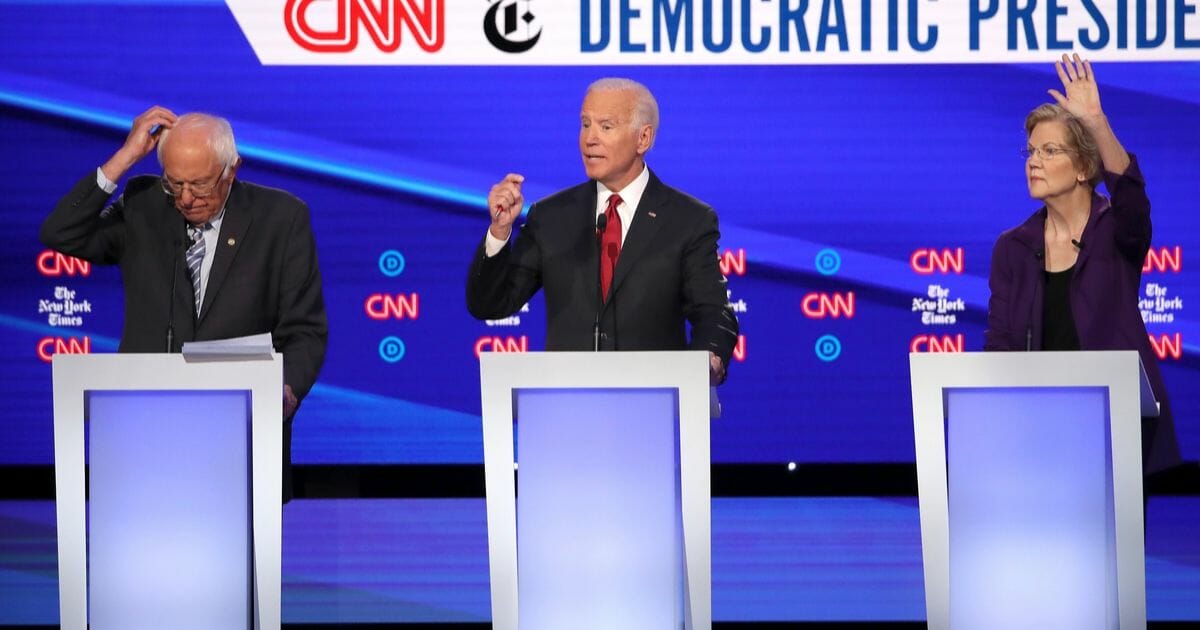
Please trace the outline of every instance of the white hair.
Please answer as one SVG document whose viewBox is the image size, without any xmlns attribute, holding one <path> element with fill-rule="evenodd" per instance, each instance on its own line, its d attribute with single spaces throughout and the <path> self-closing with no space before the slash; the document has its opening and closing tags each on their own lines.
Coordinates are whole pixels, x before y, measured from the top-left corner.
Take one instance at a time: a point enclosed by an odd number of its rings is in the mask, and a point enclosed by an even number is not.
<svg viewBox="0 0 1200 630">
<path fill-rule="evenodd" d="M 235 164 L 239 158 L 231 125 L 225 118 L 203 113 L 188 113 L 178 117 L 172 128 L 164 129 L 157 147 L 157 156 L 160 166 L 162 165 L 164 149 L 173 131 L 195 129 L 201 129 L 207 131 L 207 143 L 221 165 L 226 168 Z"/>
<path fill-rule="evenodd" d="M 632 123 L 638 127 L 646 125 L 651 127 L 650 147 L 653 146 L 659 126 L 659 109 L 655 98 L 646 86 L 636 81 L 626 78 L 614 78 L 610 77 L 597 80 L 588 87 L 586 94 L 594 92 L 623 91 L 632 91 L 635 99 Z"/>
</svg>

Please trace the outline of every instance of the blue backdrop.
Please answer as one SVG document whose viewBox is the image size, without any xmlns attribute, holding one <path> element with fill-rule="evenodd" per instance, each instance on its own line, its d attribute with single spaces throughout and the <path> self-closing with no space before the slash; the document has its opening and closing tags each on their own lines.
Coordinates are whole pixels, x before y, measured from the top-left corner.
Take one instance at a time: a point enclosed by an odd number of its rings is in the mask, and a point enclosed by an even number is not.
<svg viewBox="0 0 1200 630">
<path fill-rule="evenodd" d="M 713 455 L 718 462 L 900 462 L 913 460 L 907 355 L 912 347 L 981 350 L 990 249 L 996 235 L 1034 212 L 1022 175 L 1023 118 L 1058 81 L 1049 65 L 989 65 L 732 67 L 269 67 L 260 65 L 226 6 L 213 0 L 39 3 L 0 1 L 0 120 L 4 128 L 0 321 L 4 342 L 0 359 L 0 464 L 52 462 L 50 367 L 39 354 L 87 346 L 92 351 L 114 351 L 122 314 L 121 290 L 115 269 L 80 269 L 44 255 L 36 230 L 57 199 L 120 146 L 131 118 L 153 104 L 219 113 L 232 121 L 246 162 L 238 176 L 294 192 L 312 207 L 330 319 L 329 354 L 320 379 L 297 419 L 294 452 L 297 463 L 481 463 L 476 348 L 542 348 L 544 313 L 538 298 L 515 326 L 476 322 L 465 312 L 463 283 L 471 252 L 487 228 L 482 203 L 488 187 L 509 171 L 525 174 L 529 200 L 582 181 L 576 138 L 579 106 L 585 85 L 603 75 L 632 76 L 653 89 L 662 110 L 661 134 L 647 161 L 663 180 L 712 204 L 721 216 L 721 246 L 744 337 L 723 393 L 727 416 L 713 427 Z M 1170 256 L 1143 278 L 1188 303 L 1197 278 L 1176 254 L 1199 246 L 1200 63 L 1103 64 L 1096 66 L 1106 110 L 1124 144 L 1139 157 L 1154 207 L 1155 249 Z M 1185 457 L 1200 457 L 1195 318 L 1182 308 L 1149 330 L 1169 342 L 1164 363 Z M 913 299 L 928 297 L 933 284 L 964 305 L 952 324 L 924 325 Z M 75 326 L 53 326 L 44 309 L 66 297 L 89 306 Z M 854 309 L 810 318 L 822 295 Z M 950 265 L 921 274 L 925 248 Z M 152 157 L 133 172 L 158 172 Z"/>
</svg>

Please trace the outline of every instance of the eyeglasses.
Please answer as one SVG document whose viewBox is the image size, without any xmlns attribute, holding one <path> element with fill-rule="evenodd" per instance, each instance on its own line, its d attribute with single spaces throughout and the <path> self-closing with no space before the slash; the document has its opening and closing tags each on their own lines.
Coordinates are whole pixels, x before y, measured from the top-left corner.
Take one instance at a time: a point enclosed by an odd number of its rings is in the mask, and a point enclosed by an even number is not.
<svg viewBox="0 0 1200 630">
<path fill-rule="evenodd" d="M 176 182 L 164 174 L 160 178 L 160 182 L 163 190 L 169 195 L 177 197 L 181 195 L 185 189 L 189 190 L 194 198 L 200 199 L 210 197 L 215 193 L 218 186 L 225 177 L 228 171 L 228 166 L 226 166 L 214 181 L 202 183 L 186 182 Z"/>
<path fill-rule="evenodd" d="M 1066 154 L 1073 153 L 1072 150 L 1064 148 L 1052 144 L 1048 144 L 1041 147 L 1036 147 L 1028 146 L 1020 150 L 1020 154 L 1024 159 L 1028 160 L 1035 155 L 1041 159 L 1046 160 L 1053 159 L 1061 155 Z"/>
</svg>

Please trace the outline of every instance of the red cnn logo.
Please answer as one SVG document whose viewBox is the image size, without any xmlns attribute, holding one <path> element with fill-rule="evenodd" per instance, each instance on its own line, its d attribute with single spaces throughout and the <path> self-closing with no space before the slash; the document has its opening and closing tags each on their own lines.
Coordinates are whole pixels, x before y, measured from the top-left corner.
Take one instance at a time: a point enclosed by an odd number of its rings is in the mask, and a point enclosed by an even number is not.
<svg viewBox="0 0 1200 630">
<path fill-rule="evenodd" d="M 829 294 L 813 292 L 807 294 L 802 298 L 801 305 L 802 311 L 808 319 L 839 318 L 853 319 L 855 313 L 855 292 Z"/>
<path fill-rule="evenodd" d="M 732 272 L 739 276 L 744 276 L 746 272 L 746 258 L 744 249 L 740 248 L 736 250 L 726 250 L 718 256 L 719 265 L 722 275 L 728 276 Z"/>
<path fill-rule="evenodd" d="M 1161 361 L 1170 358 L 1178 360 L 1182 358 L 1183 346 L 1181 333 L 1174 333 L 1173 335 L 1163 334 L 1156 338 L 1154 335 L 1149 335 L 1149 339 L 1152 349 Z"/>
<path fill-rule="evenodd" d="M 419 294 L 413 293 L 407 296 L 399 294 L 393 296 L 377 293 L 368 296 L 364 304 L 364 309 L 368 317 L 376 320 L 399 319 L 417 319 L 419 315 Z"/>
<path fill-rule="evenodd" d="M 46 250 L 39 254 L 36 260 L 37 269 L 43 276 L 54 277 L 65 275 L 75 275 L 86 276 L 90 275 L 90 263 L 86 261 L 50 250 Z"/>
<path fill-rule="evenodd" d="M 309 7 L 315 0 L 288 0 L 284 9 L 284 20 L 287 30 L 293 41 L 308 51 L 320 53 L 340 53 L 353 51 L 357 47 L 359 30 L 364 28 L 380 51 L 389 53 L 397 50 L 401 42 L 400 35 L 402 28 L 407 28 L 425 52 L 437 52 L 444 43 L 445 26 L 444 22 L 445 0 L 424 0 L 424 6 L 419 6 L 417 0 L 323 0 L 321 5 L 329 8 L 310 22 Z"/>
<path fill-rule="evenodd" d="M 518 353 L 527 352 L 528 344 L 528 338 L 523 335 L 518 338 L 510 337 L 490 337 L 486 336 L 478 339 L 474 348 L 476 358 L 478 359 L 481 353 L 489 351 L 494 352 L 501 352 Z"/>
<path fill-rule="evenodd" d="M 50 363 L 54 354 L 86 354 L 90 353 L 90 338 L 85 336 L 81 342 L 74 337 L 65 339 L 57 337 L 47 337 L 40 340 L 37 345 L 37 355 L 42 361 Z"/>
<path fill-rule="evenodd" d="M 910 344 L 910 352 L 946 353 L 955 352 L 963 352 L 964 346 L 964 335 L 960 333 L 952 336 L 946 335 L 939 337 L 931 335 L 918 335 L 913 338 Z"/>
<path fill-rule="evenodd" d="M 922 275 L 928 275 L 938 272 L 944 274 L 952 271 L 956 274 L 961 274 L 963 270 L 964 249 L 960 247 L 952 250 L 948 249 L 937 250 L 925 248 L 915 250 L 910 257 L 910 266 L 913 271 Z"/>
<path fill-rule="evenodd" d="M 733 349 L 732 356 L 733 360 L 741 362 L 746 360 L 746 339 L 744 335 L 739 335 L 737 342 Z"/>
<path fill-rule="evenodd" d="M 1151 249 L 1148 251 L 1142 269 L 1143 273 L 1147 273 L 1152 271 L 1165 272 L 1169 270 L 1175 273 L 1179 273 L 1182 268 L 1182 249 L 1179 245 L 1172 248 L 1162 247 L 1157 250 Z"/>
</svg>

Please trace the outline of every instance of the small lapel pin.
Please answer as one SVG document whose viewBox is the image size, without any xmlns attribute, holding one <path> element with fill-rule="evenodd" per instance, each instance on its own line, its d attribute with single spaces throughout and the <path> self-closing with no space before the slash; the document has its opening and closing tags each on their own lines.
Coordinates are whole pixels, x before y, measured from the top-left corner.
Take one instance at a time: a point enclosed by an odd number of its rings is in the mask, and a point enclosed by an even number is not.
<svg viewBox="0 0 1200 630">
<path fill-rule="evenodd" d="M 648 212 L 648 216 L 652 218 L 656 218 L 657 216 L 656 212 L 650 211 Z"/>
<path fill-rule="evenodd" d="M 227 239 L 227 245 L 232 247 L 233 246 L 234 246 L 236 242 L 235 238 L 231 237 Z"/>
</svg>

